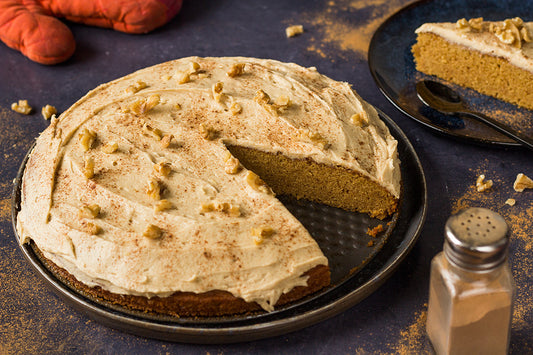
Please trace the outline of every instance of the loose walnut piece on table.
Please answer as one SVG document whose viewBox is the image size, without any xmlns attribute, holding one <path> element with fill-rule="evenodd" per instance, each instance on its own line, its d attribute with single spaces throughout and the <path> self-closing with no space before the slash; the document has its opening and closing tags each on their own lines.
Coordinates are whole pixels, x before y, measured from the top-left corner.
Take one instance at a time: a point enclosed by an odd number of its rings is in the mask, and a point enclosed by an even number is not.
<svg viewBox="0 0 533 355">
<path fill-rule="evenodd" d="M 304 31 L 303 26 L 301 25 L 294 25 L 286 28 L 286 34 L 287 38 L 293 37 L 303 33 Z"/>
<path fill-rule="evenodd" d="M 101 209 L 99 205 L 97 204 L 93 204 L 91 205 L 85 205 L 81 207 L 78 211 L 78 216 L 81 218 L 96 218 L 99 216 Z"/>
<path fill-rule="evenodd" d="M 526 189 L 533 189 L 533 180 L 527 176 L 520 172 L 517 176 L 515 181 L 513 185 L 514 190 L 518 192 L 522 192 Z"/>
<path fill-rule="evenodd" d="M 484 174 L 480 174 L 476 181 L 476 190 L 479 192 L 483 192 L 489 189 L 493 186 L 493 181 L 491 180 L 485 180 L 485 176 Z"/>
<path fill-rule="evenodd" d="M 50 105 L 47 104 L 46 106 L 42 107 L 41 112 L 44 119 L 48 120 L 53 116 L 51 115 L 57 114 L 57 110 L 54 106 Z"/>
<path fill-rule="evenodd" d="M 256 227 L 252 227 L 251 232 L 252 237 L 253 237 L 254 244 L 259 245 L 263 243 L 265 239 L 275 234 L 275 233 L 274 229 L 268 226 L 262 226 Z"/>
<path fill-rule="evenodd" d="M 27 100 L 18 100 L 18 103 L 12 103 L 11 105 L 11 109 L 16 112 L 27 115 L 31 113 L 32 109 L 33 108 L 29 105 Z"/>
<path fill-rule="evenodd" d="M 157 239 L 161 237 L 162 235 L 162 231 L 158 226 L 151 224 L 149 225 L 148 225 L 143 233 L 143 236 L 149 239 Z"/>
<path fill-rule="evenodd" d="M 510 198 L 506 200 L 505 203 L 506 204 L 510 206 L 514 206 L 516 204 L 516 200 L 511 198 Z"/>
</svg>

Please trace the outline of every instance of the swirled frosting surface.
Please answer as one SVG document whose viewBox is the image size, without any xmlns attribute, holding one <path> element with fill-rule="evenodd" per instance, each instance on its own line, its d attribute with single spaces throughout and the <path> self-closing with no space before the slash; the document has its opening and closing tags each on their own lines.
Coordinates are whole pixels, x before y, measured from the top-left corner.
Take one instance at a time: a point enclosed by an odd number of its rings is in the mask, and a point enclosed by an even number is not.
<svg viewBox="0 0 533 355">
<path fill-rule="evenodd" d="M 396 142 L 373 108 L 359 97 L 348 84 L 331 80 L 312 69 L 270 60 L 246 58 L 204 58 L 190 57 L 150 67 L 96 88 L 51 123 L 39 138 L 27 164 L 22 183 L 22 206 L 16 223 L 22 243 L 33 240 L 45 256 L 90 286 L 96 285 L 115 293 L 163 297 L 177 291 L 202 292 L 222 290 L 271 310 L 281 294 L 306 283 L 305 272 L 318 265 L 327 265 L 327 260 L 307 231 L 274 196 L 249 184 L 248 170 L 227 173 L 228 144 L 243 146 L 296 158 L 309 158 L 321 163 L 353 169 L 379 183 L 394 196 L 399 197 L 399 172 Z M 148 102 L 156 94 L 159 98 L 157 105 L 143 113 L 132 108 L 140 102 Z M 354 115 L 363 112 L 368 116 L 368 124 L 360 126 L 350 121 Z M 79 213 L 83 208 L 97 204 L 100 210 L 95 217 Z M 82 143 L 85 130 L 97 134 L 87 150 Z M 244 71 L 234 76 L 226 75 L 237 63 L 244 64 Z M 254 99 L 260 89 L 270 97 L 270 104 Z M 268 232 L 258 240 L 252 231 L 266 227 Z M 168 201 L 167 209 L 155 210 L 160 198 Z M 155 181 L 161 195 L 155 198 L 149 184 Z M 160 137 L 174 136 L 171 145 L 162 145 Z M 167 175 L 153 167 L 162 164 L 171 169 Z M 146 237 L 150 226 L 157 226 L 155 238 Z M 280 96 L 284 106 L 281 110 L 271 109 Z M 94 163 L 92 176 L 86 174 L 89 159 Z M 222 89 L 217 93 L 213 85 L 222 82 Z M 206 140 L 206 130 L 216 133 Z M 320 137 L 320 143 L 308 137 Z M 232 211 L 219 206 L 233 206 Z M 115 143 L 116 151 L 108 150 Z"/>
</svg>

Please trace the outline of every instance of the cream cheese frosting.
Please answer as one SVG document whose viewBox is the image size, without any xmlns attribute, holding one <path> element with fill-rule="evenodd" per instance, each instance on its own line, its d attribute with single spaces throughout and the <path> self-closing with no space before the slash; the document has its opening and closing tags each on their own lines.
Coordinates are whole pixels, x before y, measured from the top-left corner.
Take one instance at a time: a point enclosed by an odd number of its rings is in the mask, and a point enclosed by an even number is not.
<svg viewBox="0 0 533 355">
<path fill-rule="evenodd" d="M 17 218 L 17 230 L 23 244 L 33 240 L 45 256 L 89 286 L 99 286 L 113 293 L 164 297 L 177 291 L 201 293 L 213 290 L 222 290 L 271 311 L 280 296 L 297 286 L 305 286 L 307 277 L 302 275 L 314 267 L 329 263 L 311 236 L 266 187 L 254 184 L 253 174 L 243 167 L 227 170 L 233 161 L 226 146 L 237 145 L 296 158 L 309 158 L 320 163 L 352 169 L 380 184 L 397 198 L 400 192 L 400 174 L 396 143 L 374 108 L 360 98 L 347 83 L 337 82 L 320 74 L 314 69 L 277 61 L 238 57 L 226 58 L 189 57 L 153 66 L 100 86 L 90 92 L 52 122 L 37 140 L 23 175 L 21 210 Z M 362 116 L 368 120 L 367 124 L 354 124 L 353 117 Z"/>
<path fill-rule="evenodd" d="M 425 23 L 416 30 L 415 33 L 432 33 L 441 37 L 450 42 L 478 51 L 483 54 L 504 58 L 514 65 L 529 72 L 533 72 L 533 42 L 524 42 L 520 47 L 505 43 L 492 32 L 490 30 L 491 25 L 503 27 L 504 21 L 482 21 L 480 30 L 471 29 L 458 27 L 456 23 L 443 22 L 441 23 Z M 524 22 L 523 27 L 527 30 L 530 35 L 533 34 L 533 22 Z"/>
</svg>

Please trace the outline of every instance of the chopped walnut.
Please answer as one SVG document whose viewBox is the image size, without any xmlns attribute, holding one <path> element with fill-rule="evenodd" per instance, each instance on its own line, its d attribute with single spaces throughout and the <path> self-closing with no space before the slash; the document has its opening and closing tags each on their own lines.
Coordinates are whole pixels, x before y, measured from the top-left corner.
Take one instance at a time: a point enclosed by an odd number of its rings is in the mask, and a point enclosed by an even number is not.
<svg viewBox="0 0 533 355">
<path fill-rule="evenodd" d="M 196 62 L 190 62 L 189 65 L 189 74 L 196 74 L 200 68 L 200 65 Z"/>
<path fill-rule="evenodd" d="M 218 136 L 218 132 L 212 127 L 208 127 L 203 123 L 199 125 L 199 129 L 201 136 L 207 140 L 213 140 Z"/>
<path fill-rule="evenodd" d="M 49 120 L 52 116 L 53 115 L 57 114 L 57 110 L 54 106 L 50 105 L 47 104 L 46 106 L 42 107 L 41 112 L 44 119 Z"/>
<path fill-rule="evenodd" d="M 27 115 L 31 113 L 32 109 L 33 108 L 29 105 L 27 100 L 18 100 L 18 103 L 12 103 L 11 105 L 11 109 L 16 112 Z"/>
<path fill-rule="evenodd" d="M 85 205 L 81 207 L 78 211 L 78 216 L 81 218 L 91 218 L 93 219 L 98 217 L 100 213 L 101 209 L 99 205 L 95 204 L 91 204 L 93 205 Z"/>
<path fill-rule="evenodd" d="M 165 199 L 162 199 L 157 202 L 154 208 L 155 212 L 159 212 L 171 209 L 173 208 L 173 206 L 171 202 Z"/>
<path fill-rule="evenodd" d="M 501 25 L 492 23 L 489 29 L 490 33 L 491 32 L 503 43 L 511 45 L 517 48 L 521 48 L 524 42 L 531 42 L 531 36 L 528 30 L 524 25 L 523 20 L 517 17 L 516 18 L 504 20 Z"/>
<path fill-rule="evenodd" d="M 273 109 L 277 111 L 278 113 L 284 111 L 290 107 L 292 103 L 289 97 L 285 95 L 281 95 L 275 99 L 273 104 L 271 105 Z"/>
<path fill-rule="evenodd" d="M 171 164 L 167 162 L 159 162 L 161 163 L 154 164 L 154 170 L 162 176 L 164 176 L 165 177 L 169 175 L 172 169 L 171 166 Z"/>
<path fill-rule="evenodd" d="M 188 73 L 178 73 L 177 78 L 178 85 L 179 84 L 184 84 L 190 82 L 190 74 Z"/>
<path fill-rule="evenodd" d="M 157 239 L 161 237 L 162 235 L 162 231 L 158 226 L 151 224 L 149 224 L 146 228 L 144 232 L 143 231 L 143 236 L 150 239 Z"/>
<path fill-rule="evenodd" d="M 514 206 L 516 204 L 516 200 L 511 198 L 510 198 L 506 200 L 505 203 L 506 204 L 510 206 Z"/>
<path fill-rule="evenodd" d="M 235 63 L 226 74 L 230 77 L 235 77 L 243 74 L 244 72 L 245 67 L 245 63 Z"/>
<path fill-rule="evenodd" d="M 111 154 L 115 153 L 118 149 L 118 143 L 113 141 L 107 143 L 103 146 L 102 147 L 102 151 L 107 154 Z"/>
<path fill-rule="evenodd" d="M 86 178 L 89 179 L 93 178 L 95 174 L 94 170 L 95 166 L 95 163 L 93 158 L 91 157 L 86 157 L 84 162 L 84 166 L 83 173 Z"/>
<path fill-rule="evenodd" d="M 82 132 L 78 135 L 78 139 L 83 148 L 84 151 L 88 151 L 93 145 L 95 141 L 97 136 L 95 132 L 86 128 L 84 128 Z"/>
<path fill-rule="evenodd" d="M 518 192 L 522 192 L 526 189 L 533 189 L 533 180 L 527 176 L 520 172 L 517 176 L 515 181 L 513 185 L 514 190 Z"/>
<path fill-rule="evenodd" d="M 285 29 L 287 38 L 293 37 L 303 33 L 304 31 L 303 26 L 301 25 L 292 25 L 294 26 L 290 26 Z"/>
<path fill-rule="evenodd" d="M 476 181 L 476 188 L 478 192 L 482 192 L 487 190 L 491 188 L 493 185 L 493 181 L 491 180 L 485 180 L 485 176 L 484 174 L 480 174 Z"/>
<path fill-rule="evenodd" d="M 228 151 L 226 157 L 225 161 L 225 165 L 224 169 L 226 173 L 231 174 L 236 174 L 241 170 L 241 166 L 239 160 L 231 155 Z"/>
<path fill-rule="evenodd" d="M 359 127 L 363 127 L 368 126 L 369 122 L 369 119 L 367 113 L 363 111 L 360 112 L 352 115 L 350 119 L 353 124 Z"/>
<path fill-rule="evenodd" d="M 465 30 L 470 28 L 468 21 L 464 18 L 460 18 L 456 23 L 456 28 L 461 30 Z"/>
<path fill-rule="evenodd" d="M 309 141 L 323 150 L 327 149 L 331 146 L 330 145 L 327 141 L 320 133 L 316 132 L 311 133 L 308 129 L 299 129 L 300 137 L 304 139 Z"/>
<path fill-rule="evenodd" d="M 260 89 L 260 90 L 257 91 L 255 97 L 254 96 L 254 101 L 261 104 L 269 104 L 270 102 L 270 96 Z"/>
<path fill-rule="evenodd" d="M 146 189 L 146 194 L 147 192 L 148 196 L 155 200 L 160 200 L 161 198 L 161 193 L 162 191 L 160 182 L 157 180 L 152 178 L 148 181 Z"/>
<path fill-rule="evenodd" d="M 213 83 L 212 89 L 213 99 L 218 102 L 221 102 L 224 94 L 222 92 L 223 88 L 223 84 L 222 82 L 218 82 L 214 84 Z"/>
<path fill-rule="evenodd" d="M 200 212 L 202 213 L 215 212 L 221 212 L 230 216 L 235 217 L 239 217 L 241 214 L 240 207 L 231 203 L 225 202 L 221 202 L 214 201 L 202 204 Z"/>
<path fill-rule="evenodd" d="M 478 31 L 482 30 L 483 21 L 483 17 L 479 17 L 477 18 L 473 18 L 468 21 L 469 26 L 473 29 Z"/>
<path fill-rule="evenodd" d="M 181 106 L 179 103 L 176 103 L 174 106 L 175 109 L 177 110 L 181 110 L 182 107 Z"/>
<path fill-rule="evenodd" d="M 138 92 L 141 90 L 146 88 L 147 86 L 147 84 L 145 82 L 138 80 L 135 84 L 131 85 L 126 88 L 126 92 L 129 93 L 133 94 Z"/>
<path fill-rule="evenodd" d="M 167 148 L 171 145 L 172 141 L 174 138 L 174 136 L 170 134 L 171 135 L 167 135 L 163 136 L 160 142 L 160 144 L 162 148 Z"/>
<path fill-rule="evenodd" d="M 84 222 L 83 224 L 82 222 L 83 230 L 87 233 L 93 235 L 98 235 L 103 230 L 98 225 L 92 222 Z"/>
<path fill-rule="evenodd" d="M 229 108 L 232 114 L 232 115 L 236 115 L 241 113 L 242 111 L 242 107 L 239 103 L 235 102 L 233 102 Z"/>
<path fill-rule="evenodd" d="M 152 95 L 146 99 L 140 98 L 132 103 L 129 107 L 130 111 L 137 115 L 141 115 L 147 113 L 157 105 L 160 103 L 160 97 L 158 94 L 154 94 Z"/>
<path fill-rule="evenodd" d="M 265 239 L 275 234 L 275 233 L 274 229 L 268 226 L 263 225 L 258 227 L 253 227 L 251 230 L 251 235 L 253 236 L 253 240 L 256 245 L 259 245 L 263 243 Z"/>
<path fill-rule="evenodd" d="M 258 175 L 251 171 L 248 171 L 245 177 L 245 179 L 249 186 L 256 191 L 271 195 L 275 195 L 271 189 Z"/>
<path fill-rule="evenodd" d="M 163 135 L 162 131 L 149 125 L 149 124 L 145 122 L 143 125 L 142 129 L 145 134 L 149 136 L 151 136 L 157 140 L 161 140 L 163 136 Z"/>
</svg>

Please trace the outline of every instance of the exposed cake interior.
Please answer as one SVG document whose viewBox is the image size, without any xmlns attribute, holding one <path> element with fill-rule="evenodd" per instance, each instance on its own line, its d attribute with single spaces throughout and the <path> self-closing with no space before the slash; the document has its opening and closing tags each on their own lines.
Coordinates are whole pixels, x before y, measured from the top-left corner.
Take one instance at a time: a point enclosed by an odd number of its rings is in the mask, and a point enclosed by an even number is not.
<svg viewBox="0 0 533 355">
<path fill-rule="evenodd" d="M 531 39 L 533 24 L 529 23 L 524 23 L 519 19 L 511 19 L 499 22 L 484 21 L 480 18 L 467 21 L 463 19 L 455 23 L 427 23 L 417 29 L 417 41 L 412 49 L 417 70 L 430 75 L 434 75 L 462 86 L 474 89 L 479 92 L 529 109 L 533 109 L 533 50 Z"/>
</svg>

